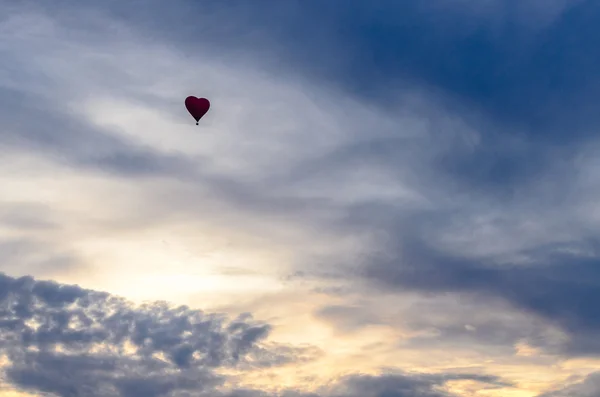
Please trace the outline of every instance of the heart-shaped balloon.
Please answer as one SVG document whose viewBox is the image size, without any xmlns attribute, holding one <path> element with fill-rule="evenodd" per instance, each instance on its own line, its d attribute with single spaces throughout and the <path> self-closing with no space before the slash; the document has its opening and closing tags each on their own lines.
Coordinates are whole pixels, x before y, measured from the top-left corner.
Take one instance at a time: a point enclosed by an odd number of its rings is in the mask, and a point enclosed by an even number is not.
<svg viewBox="0 0 600 397">
<path fill-rule="evenodd" d="M 198 125 L 198 121 L 207 113 L 210 107 L 210 102 L 205 98 L 199 98 L 192 96 L 188 96 L 185 100 L 185 105 L 188 111 L 196 121 L 196 125 Z"/>
</svg>

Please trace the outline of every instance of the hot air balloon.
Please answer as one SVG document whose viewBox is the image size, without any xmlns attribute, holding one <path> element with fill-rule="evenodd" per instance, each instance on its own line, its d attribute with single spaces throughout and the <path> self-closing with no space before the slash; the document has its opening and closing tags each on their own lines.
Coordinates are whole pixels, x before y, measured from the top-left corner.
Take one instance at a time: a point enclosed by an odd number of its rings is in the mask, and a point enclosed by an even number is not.
<svg viewBox="0 0 600 397">
<path fill-rule="evenodd" d="M 188 96 L 185 100 L 185 105 L 188 111 L 196 121 L 196 125 L 198 125 L 199 120 L 207 113 L 210 107 L 210 103 L 208 99 L 204 98 L 198 98 L 194 96 Z"/>
</svg>

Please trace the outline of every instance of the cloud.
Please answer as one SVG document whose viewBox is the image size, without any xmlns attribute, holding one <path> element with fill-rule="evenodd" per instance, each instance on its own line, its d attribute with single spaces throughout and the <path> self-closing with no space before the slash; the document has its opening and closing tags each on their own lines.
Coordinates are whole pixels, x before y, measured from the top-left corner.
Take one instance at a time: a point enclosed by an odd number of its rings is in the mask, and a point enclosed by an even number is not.
<svg viewBox="0 0 600 397">
<path fill-rule="evenodd" d="M 254 321 L 248 313 L 236 319 L 229 319 L 223 315 L 205 313 L 182 306 L 176 307 L 159 302 L 135 306 L 123 299 L 104 293 L 83 289 L 79 287 L 35 280 L 30 277 L 14 278 L 2 275 L 0 279 L 1 288 L 0 351 L 9 361 L 4 371 L 7 381 L 25 390 L 53 393 L 60 396 L 79 395 L 159 396 L 214 388 L 223 384 L 224 379 L 218 370 L 228 368 L 234 369 L 244 365 L 246 369 L 285 364 L 293 361 L 302 354 L 303 349 L 265 344 L 271 326 Z"/>
<path fill-rule="evenodd" d="M 483 383 L 493 387 L 504 387 L 512 385 L 494 376 L 485 376 L 469 374 L 443 374 L 439 375 L 421 374 L 397 374 L 392 373 L 378 376 L 351 375 L 341 379 L 339 383 L 335 384 L 326 395 L 333 397 L 352 396 L 380 397 L 384 396 L 407 397 L 438 397 L 453 395 L 438 388 L 451 380 L 471 380 Z"/>
<path fill-rule="evenodd" d="M 395 371 L 389 371 L 379 375 L 368 375 L 354 374 L 341 377 L 324 386 L 318 387 L 311 393 L 290 389 L 284 389 L 278 395 L 286 397 L 353 397 L 357 396 L 374 397 L 390 396 L 395 397 L 451 397 L 458 395 L 447 391 L 446 384 L 455 381 L 472 381 L 477 383 L 485 389 L 493 389 L 501 387 L 511 387 L 512 385 L 495 376 L 468 374 L 429 374 L 403 373 Z M 226 394 L 227 397 L 259 396 L 265 397 L 274 395 L 253 389 L 240 389 Z"/>
<path fill-rule="evenodd" d="M 600 390 L 600 373 L 594 372 L 586 377 L 582 380 L 577 380 L 570 382 L 567 386 L 563 385 L 553 390 L 539 395 L 539 397 L 592 397 L 598 394 Z"/>
<path fill-rule="evenodd" d="M 400 291 L 468 294 L 471 298 L 484 299 L 501 298 L 518 309 L 526 311 L 562 328 L 569 336 L 563 347 L 565 351 L 574 354 L 597 354 L 599 348 L 594 344 L 592 336 L 597 332 L 600 315 L 592 303 L 597 299 L 596 293 L 600 277 L 596 274 L 597 262 L 595 245 L 590 245 L 591 252 L 587 254 L 579 252 L 553 252 L 549 249 L 542 251 L 542 255 L 524 254 L 534 264 L 528 265 L 494 263 L 493 259 L 485 260 L 447 253 L 420 237 L 412 229 L 411 234 L 402 237 L 395 255 L 388 250 L 389 259 L 375 260 L 365 263 L 363 269 L 365 277 L 380 286 L 384 286 Z"/>
<path fill-rule="evenodd" d="M 7 144 L 39 148 L 44 153 L 67 160 L 71 166 L 88 166 L 124 178 L 146 175 L 179 181 L 183 184 L 154 185 L 145 196 L 148 212 L 159 218 L 161 213 L 172 215 L 175 207 L 185 217 L 195 213 L 201 195 L 214 194 L 215 202 L 202 201 L 205 210 L 227 209 L 231 219 L 219 218 L 219 222 L 240 224 L 242 219 L 271 219 L 276 226 L 265 234 L 275 236 L 294 221 L 294 229 L 306 231 L 318 229 L 333 240 L 360 242 L 360 247 L 346 254 L 335 250 L 312 253 L 308 237 L 290 239 L 289 245 L 308 247 L 304 256 L 296 250 L 296 264 L 322 255 L 341 262 L 337 255 L 351 257 L 361 250 L 378 249 L 377 236 L 387 235 L 403 252 L 395 252 L 393 247 L 384 247 L 390 262 L 376 260 L 365 268 L 366 277 L 405 287 L 431 292 L 473 292 L 501 297 L 556 323 L 570 333 L 589 324 L 584 321 L 593 309 L 583 309 L 587 294 L 573 295 L 572 302 L 549 298 L 547 308 L 527 285 L 527 280 L 542 279 L 540 293 L 575 288 L 577 280 L 559 282 L 544 276 L 550 271 L 563 271 L 559 263 L 546 268 L 503 270 L 486 266 L 491 249 L 505 256 L 525 255 L 530 260 L 541 260 L 527 250 L 567 240 L 561 236 L 533 235 L 547 226 L 561 226 L 566 222 L 562 216 L 546 216 L 565 204 L 580 204 L 564 193 L 564 183 L 575 168 L 546 167 L 558 158 L 569 160 L 573 155 L 507 133 L 504 122 L 489 112 L 475 112 L 478 116 L 467 116 L 465 110 L 446 109 L 444 96 L 431 86 L 474 96 L 461 102 L 471 111 L 470 100 L 479 98 L 464 79 L 454 81 L 433 71 L 418 81 L 414 79 L 424 61 L 410 45 L 377 66 L 390 68 L 384 78 L 391 79 L 395 68 L 405 70 L 404 78 L 411 86 L 410 95 L 388 102 L 389 107 L 364 109 L 363 94 L 347 100 L 291 82 L 284 91 L 265 81 L 256 84 L 234 69 L 218 68 L 210 62 L 198 63 L 198 71 L 164 40 L 153 46 L 119 23 L 113 22 L 114 31 L 90 50 L 86 39 L 68 40 L 67 29 L 46 17 L 25 14 L 8 19 L 6 31 L 26 44 L 43 32 L 52 33 L 30 50 L 21 44 L 6 49 L 18 59 L 30 59 L 37 52 L 37 65 L 22 64 L 21 74 L 45 70 L 46 100 L 51 88 L 62 86 L 60 103 L 69 104 L 68 111 L 48 107 L 49 130 L 38 124 L 6 136 Z M 235 110 L 238 120 L 249 120 L 242 130 L 238 123 L 209 121 L 207 134 L 221 134 L 219 139 L 210 138 L 183 148 L 189 141 L 174 123 L 173 107 L 197 73 L 220 83 L 206 89 Z M 254 99 L 224 82 L 231 77 L 244 82 L 249 92 L 263 92 L 265 106 L 275 108 L 266 119 L 245 109 Z M 447 40 L 458 40 L 465 33 L 459 30 L 448 36 L 426 28 L 418 40 L 433 39 L 440 51 Z M 483 239 L 472 239 L 465 243 L 448 241 L 457 230 L 457 218 L 462 219 L 461 234 L 469 234 L 469 227 L 481 227 Z M 498 50 L 498 37 L 484 35 L 482 45 L 493 52 L 484 79 L 493 74 L 494 59 L 507 54 Z M 542 224 L 512 239 L 510 223 L 522 219 Z M 358 41 L 354 50 L 367 46 L 376 54 L 382 37 L 357 30 L 367 42 Z M 345 9 L 342 19 L 334 19 L 339 26 L 361 16 L 365 6 L 354 5 Z M 395 272 L 399 260 L 419 264 L 409 278 Z M 559 29 L 562 19 L 579 13 L 579 5 L 558 16 L 549 29 Z M 32 104 L 31 97 L 21 99 L 13 94 L 13 113 Z M 447 49 L 467 60 L 476 55 L 467 48 L 462 53 L 453 41 Z M 134 125 L 148 117 L 161 128 L 142 130 Z M 486 253 L 464 257 L 458 251 L 468 245 Z M 402 5 L 401 19 L 421 11 L 417 6 Z M 358 113 L 356 125 L 342 121 L 349 108 Z M 415 64 L 396 64 L 399 55 L 413 54 Z M 452 12 L 444 22 L 454 27 L 461 15 Z M 155 79 L 162 73 L 176 71 L 181 78 Z M 340 105 L 318 108 L 327 99 L 339 99 Z M 574 190 L 588 187 L 575 178 L 568 186 Z M 532 195 L 545 194 L 533 213 Z M 72 14 L 94 16 L 92 24 L 106 19 L 102 14 Z M 212 56 L 215 47 L 208 45 L 199 49 Z M 245 131 L 255 131 L 250 141 L 242 141 Z M 141 95 L 145 95 L 151 105 L 140 106 Z M 293 117 L 294 109 L 305 109 L 302 117 Z M 309 149 L 299 144 L 303 139 L 312 141 Z M 290 17 L 285 7 L 272 10 Z M 372 11 L 369 15 L 381 20 L 385 15 Z M 519 82 L 517 75 L 509 74 L 511 84 Z M 35 86 L 21 75 L 24 87 Z M 467 73 L 467 65 L 452 72 Z M 215 107 L 215 119 L 225 111 Z M 305 93 L 311 100 L 301 99 L 297 92 Z M 294 5 L 309 14 L 315 10 Z M 230 148 L 219 153 L 224 141 Z M 112 75 L 113 84 L 101 76 Z M 520 98 L 511 91 L 506 98 Z M 77 60 L 69 55 L 77 48 Z M 494 239 L 505 247 L 488 243 Z M 70 29 L 81 29 L 71 21 Z M 60 128 L 62 134 L 48 134 Z M 276 137 L 286 130 L 285 139 Z M 407 37 L 418 34 L 408 30 Z"/>
<path fill-rule="evenodd" d="M 386 0 L 375 5 L 340 1 L 316 4 L 294 1 L 264 7 L 245 1 L 234 1 L 225 5 L 211 1 L 200 4 L 152 2 L 152 6 L 140 7 L 135 3 L 109 2 L 102 7 L 92 2 L 78 2 L 78 9 L 91 10 L 124 22 L 160 43 L 167 43 L 192 54 L 204 46 L 225 57 L 244 52 L 247 61 L 257 64 L 275 75 L 295 75 L 327 87 L 335 87 L 350 95 L 358 95 L 383 107 L 390 107 L 399 90 L 416 85 L 442 93 L 449 99 L 445 104 L 456 109 L 467 107 L 472 111 L 479 109 L 505 128 L 505 133 L 526 127 L 526 133 L 536 144 L 579 141 L 589 135 L 586 125 L 596 119 L 591 108 L 585 104 L 594 97 L 597 87 L 594 82 L 595 56 L 594 37 L 597 25 L 590 15 L 595 15 L 594 3 L 590 1 L 472 1 L 397 2 Z M 38 9 L 56 13 L 56 7 L 34 3 Z M 570 40 L 586 29 L 588 40 Z M 159 13 L 162 18 L 154 18 L 152 13 Z"/>
<path fill-rule="evenodd" d="M 592 336 L 597 333 L 599 313 L 590 302 L 597 300 L 597 138 L 591 133 L 598 119 L 592 103 L 596 93 L 595 3 L 543 2 L 552 9 L 538 19 L 541 2 L 402 2 L 363 3 L 342 1 L 316 5 L 300 1 L 263 6 L 243 1 L 190 3 L 61 2 L 59 6 L 34 1 L 11 7 L 0 22 L 0 50 L 11 66 L 0 75 L 2 178 L 6 244 L 27 249 L 28 255 L 8 255 L 10 271 L 39 273 L 48 257 L 62 265 L 53 277 L 75 277 L 74 262 L 87 273 L 78 280 L 139 296 L 166 294 L 177 297 L 213 285 L 195 272 L 234 266 L 263 278 L 222 278 L 218 287 L 232 294 L 252 288 L 252 294 L 281 288 L 280 277 L 293 270 L 312 277 L 314 290 L 333 292 L 315 315 L 349 333 L 374 324 L 397 329 L 391 349 L 461 346 L 496 357 L 510 354 L 521 341 L 533 350 L 566 355 L 597 354 L 599 347 Z M 211 97 L 214 106 L 200 128 L 190 128 L 181 100 L 192 91 Z M 26 216 L 32 202 L 52 209 L 38 224 Z M 185 364 L 188 350 L 173 353 L 173 360 Z M 268 351 L 262 351 L 269 363 L 277 362 Z"/>
<path fill-rule="evenodd" d="M 8 359 L 4 372 L 6 381 L 23 390 L 61 396 L 86 394 L 92 396 L 179 396 L 213 394 L 236 395 L 244 391 L 225 385 L 230 377 L 220 370 L 229 369 L 248 370 L 265 366 L 291 364 L 301 357 L 305 349 L 274 344 L 267 342 L 270 326 L 254 321 L 248 313 L 232 320 L 224 316 L 156 302 L 137 306 L 109 294 L 46 281 L 37 281 L 30 277 L 14 278 L 1 275 L 0 302 L 3 309 L 0 320 L 1 354 Z M 316 393 L 322 397 L 379 396 L 387 395 L 410 396 L 445 396 L 449 394 L 435 390 L 450 381 L 470 380 L 496 387 L 511 387 L 510 383 L 493 376 L 473 374 L 406 374 L 393 371 L 379 375 L 348 375 L 320 388 Z M 288 388 L 282 395 L 298 394 L 303 396 L 307 392 Z M 271 395 L 271 392 L 247 389 L 247 393 Z"/>
<path fill-rule="evenodd" d="M 401 183 L 388 184 L 392 176 L 369 164 L 350 171 L 339 167 L 321 175 L 306 167 L 350 140 L 361 137 L 365 129 L 378 125 L 379 135 L 397 128 L 396 117 L 297 80 L 265 78 L 245 56 L 238 56 L 239 66 L 233 67 L 222 62 L 222 54 L 209 46 L 197 48 L 192 56 L 169 43 L 149 40 L 135 26 L 106 18 L 105 14 L 93 8 L 74 8 L 49 18 L 43 8 L 13 7 L 2 23 L 3 49 L 14 66 L 1 82 L 6 94 L 5 120 L 0 137 L 3 148 L 7 183 L 15 187 L 2 193 L 8 206 L 44 201 L 63 226 L 63 234 L 41 234 L 67 251 L 73 250 L 71 239 L 107 233 L 106 225 L 132 228 L 159 225 L 165 234 L 169 223 L 193 229 L 225 229 L 227 233 L 260 236 L 294 252 L 294 262 L 302 262 L 301 256 L 320 255 L 357 243 L 343 240 L 328 232 L 327 224 L 344 210 L 339 204 L 381 196 L 373 188 L 386 186 L 385 197 L 399 197 L 410 204 L 421 201 L 419 193 Z M 214 107 L 201 128 L 190 131 L 181 101 L 192 90 L 200 90 L 212 99 Z M 310 237 L 315 229 L 321 229 L 322 243 L 316 244 Z M 331 178 L 341 181 L 333 190 L 329 187 Z M 77 243 L 76 252 L 91 244 Z M 67 196 L 64 192 L 74 189 L 81 193 Z M 408 114 L 404 114 L 407 123 L 417 122 Z M 249 237 L 230 237 L 238 242 Z M 88 21 L 84 29 L 79 18 Z M 374 177 L 364 185 L 365 176 Z M 416 136 L 409 130 L 407 139 Z M 70 225 L 77 216 L 77 226 Z"/>
<path fill-rule="evenodd" d="M 411 293 L 406 291 L 390 296 L 375 295 L 371 300 L 363 298 L 352 306 L 326 306 L 318 309 L 315 314 L 316 318 L 326 322 L 343 334 L 360 333 L 372 328 L 388 331 L 378 339 L 387 339 L 388 349 L 408 350 L 423 354 L 459 354 L 467 348 L 472 356 L 503 359 L 513 356 L 521 348 L 535 349 L 533 345 L 542 343 L 546 347 L 553 347 L 563 342 L 560 331 L 541 320 L 533 318 L 525 313 L 518 313 L 508 305 L 491 299 L 475 300 L 468 296 L 425 294 L 418 290 Z M 542 361 L 549 359 L 537 351 L 536 360 Z M 535 359 L 529 358 L 529 363 L 533 363 Z"/>
<path fill-rule="evenodd" d="M 590 137 L 586 125 L 596 119 L 587 102 L 593 99 L 598 88 L 594 81 L 596 51 L 593 38 L 597 33 L 594 3 L 590 1 L 472 1 L 397 2 L 386 0 L 375 5 L 366 3 L 338 1 L 314 4 L 297 1 L 265 6 L 239 1 L 220 7 L 210 1 L 201 5 L 180 4 L 158 7 L 165 17 L 158 20 L 149 17 L 150 9 L 140 10 L 138 6 L 115 5 L 116 12 L 158 39 L 168 40 L 190 50 L 206 43 L 222 50 L 252 53 L 271 70 L 299 75 L 324 85 L 340 88 L 350 95 L 358 95 L 383 107 L 390 106 L 398 91 L 410 85 L 424 86 L 447 95 L 446 105 L 480 110 L 505 128 L 505 133 L 525 126 L 526 132 L 538 145 L 544 142 L 565 143 Z M 570 40 L 585 29 L 588 40 Z M 197 22 L 204 14 L 211 17 Z"/>
</svg>

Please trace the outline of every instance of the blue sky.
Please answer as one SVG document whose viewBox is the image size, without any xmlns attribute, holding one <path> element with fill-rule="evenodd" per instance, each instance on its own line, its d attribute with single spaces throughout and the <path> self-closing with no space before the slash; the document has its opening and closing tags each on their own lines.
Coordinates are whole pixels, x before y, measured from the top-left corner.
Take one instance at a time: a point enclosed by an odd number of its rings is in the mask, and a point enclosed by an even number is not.
<svg viewBox="0 0 600 397">
<path fill-rule="evenodd" d="M 451 396 L 590 396 L 599 392 L 600 344 L 595 337 L 600 329 L 598 248 L 600 179 L 597 97 L 600 92 L 597 75 L 600 6 L 587 0 L 385 1 L 158 1 L 102 2 L 61 0 L 53 2 L 26 1 L 0 6 L 0 224 L 0 297 L 5 308 L 0 322 L 3 395 L 193 396 L 278 395 L 434 397 Z M 189 95 L 208 97 L 213 106 L 197 127 L 182 104 Z"/>
</svg>

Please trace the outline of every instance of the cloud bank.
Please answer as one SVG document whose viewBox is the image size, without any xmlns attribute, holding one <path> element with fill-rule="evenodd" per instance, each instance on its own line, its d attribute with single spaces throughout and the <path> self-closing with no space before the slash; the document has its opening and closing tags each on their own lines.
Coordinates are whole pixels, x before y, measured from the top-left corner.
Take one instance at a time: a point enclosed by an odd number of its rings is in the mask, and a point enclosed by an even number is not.
<svg viewBox="0 0 600 397">
<path fill-rule="evenodd" d="M 26 277 L 15 279 L 2 274 L 1 279 L 0 351 L 7 362 L 4 368 L 5 381 L 23 390 L 59 396 L 152 396 L 237 395 L 243 389 L 227 391 L 226 382 L 229 378 L 220 370 L 289 364 L 302 357 L 303 349 L 268 344 L 269 325 L 254 322 L 249 314 L 233 319 L 184 307 L 175 307 L 160 302 L 135 306 L 123 299 L 108 294 Z M 494 377 L 474 375 L 394 375 L 376 377 L 355 375 L 342 379 L 327 391 L 322 391 L 326 396 L 387 395 L 391 392 L 403 396 L 446 396 L 434 389 L 452 380 L 468 379 L 499 386 L 506 383 Z M 262 393 L 246 389 L 253 395 Z"/>
</svg>

